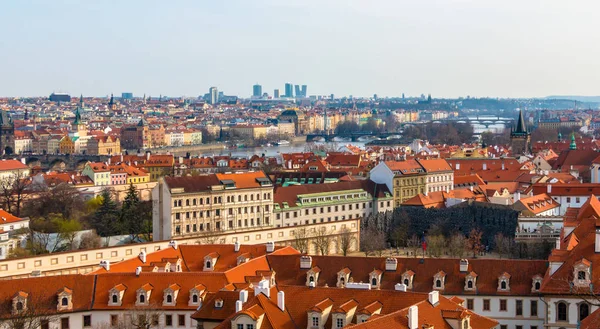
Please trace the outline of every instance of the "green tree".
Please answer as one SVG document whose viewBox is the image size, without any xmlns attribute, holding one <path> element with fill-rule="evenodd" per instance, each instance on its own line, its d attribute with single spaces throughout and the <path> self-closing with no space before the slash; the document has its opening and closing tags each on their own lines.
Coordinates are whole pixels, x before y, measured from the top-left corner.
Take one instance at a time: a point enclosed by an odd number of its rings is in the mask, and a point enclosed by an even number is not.
<svg viewBox="0 0 600 329">
<path fill-rule="evenodd" d="M 119 233 L 118 230 L 119 211 L 116 203 L 114 200 L 110 190 L 106 188 L 101 191 L 100 197 L 101 202 L 97 210 L 92 215 L 90 219 L 90 224 L 100 236 L 105 237 Z"/>
<path fill-rule="evenodd" d="M 144 236 L 146 241 L 150 240 L 149 235 L 152 230 L 152 218 L 151 207 L 148 207 L 149 203 L 140 201 L 136 187 L 132 183 L 130 185 L 122 205 L 119 219 L 119 229 L 122 234 L 129 234 L 131 242 L 140 241 L 140 235 Z"/>
</svg>

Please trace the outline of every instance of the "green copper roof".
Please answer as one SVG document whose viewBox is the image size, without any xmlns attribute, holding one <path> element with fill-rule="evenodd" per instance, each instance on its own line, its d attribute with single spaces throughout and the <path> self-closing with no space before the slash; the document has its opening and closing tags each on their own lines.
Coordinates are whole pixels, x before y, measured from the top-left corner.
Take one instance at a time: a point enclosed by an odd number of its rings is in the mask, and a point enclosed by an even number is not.
<svg viewBox="0 0 600 329">
<path fill-rule="evenodd" d="M 571 150 L 576 150 L 577 148 L 575 138 L 574 132 L 573 134 L 572 132 L 570 147 Z"/>
</svg>

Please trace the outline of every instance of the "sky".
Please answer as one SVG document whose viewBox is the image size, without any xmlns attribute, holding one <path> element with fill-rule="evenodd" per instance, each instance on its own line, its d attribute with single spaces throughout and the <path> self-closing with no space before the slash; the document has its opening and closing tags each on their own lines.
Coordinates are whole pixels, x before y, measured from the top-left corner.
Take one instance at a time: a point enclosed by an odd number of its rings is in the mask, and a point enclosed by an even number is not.
<svg viewBox="0 0 600 329">
<path fill-rule="evenodd" d="M 190 0 L 1 0 L 0 8 L 0 96 L 46 96 L 53 92 L 66 92 L 72 95 L 99 96 L 132 92 L 137 96 L 202 96 L 213 85 L 228 95 L 251 96 L 253 84 L 258 83 L 271 95 L 276 87 L 283 92 L 285 83 L 308 84 L 308 95 L 392 96 L 430 94 L 434 97 L 538 97 L 552 95 L 600 95 L 600 1 L 555 0 Z"/>
</svg>

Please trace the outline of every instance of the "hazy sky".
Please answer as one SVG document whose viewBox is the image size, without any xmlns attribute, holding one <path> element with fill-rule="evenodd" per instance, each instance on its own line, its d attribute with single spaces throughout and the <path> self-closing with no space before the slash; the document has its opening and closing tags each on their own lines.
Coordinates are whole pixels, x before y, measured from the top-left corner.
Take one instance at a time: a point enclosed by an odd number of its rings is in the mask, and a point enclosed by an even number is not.
<svg viewBox="0 0 600 329">
<path fill-rule="evenodd" d="M 416 95 L 431 93 L 435 97 L 480 96 L 527 97 L 557 94 L 599 95 L 600 88 L 600 1 L 552 0 L 413 0 L 193 0 L 187 1 L 167 0 L 0 0 L 0 96 L 30 96 L 47 95 L 54 91 L 99 96 L 130 91 L 137 95 L 195 96 L 206 93 L 211 86 L 216 86 L 228 95 L 250 96 L 253 83 L 259 82 L 270 95 L 275 87 L 282 90 L 286 82 L 308 85 L 308 94 L 325 94 L 369 96 L 375 93 L 381 96 Z"/>
</svg>

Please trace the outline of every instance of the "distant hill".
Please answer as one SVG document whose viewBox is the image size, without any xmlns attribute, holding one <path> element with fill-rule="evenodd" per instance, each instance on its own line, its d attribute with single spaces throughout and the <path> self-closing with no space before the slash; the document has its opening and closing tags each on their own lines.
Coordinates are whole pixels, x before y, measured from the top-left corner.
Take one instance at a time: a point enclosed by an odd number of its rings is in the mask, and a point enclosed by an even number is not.
<svg viewBox="0 0 600 329">
<path fill-rule="evenodd" d="M 552 99 L 571 100 L 581 102 L 587 102 L 596 103 L 600 102 L 600 96 L 581 96 L 566 95 L 562 96 L 548 96 L 544 98 L 547 99 Z"/>
</svg>

